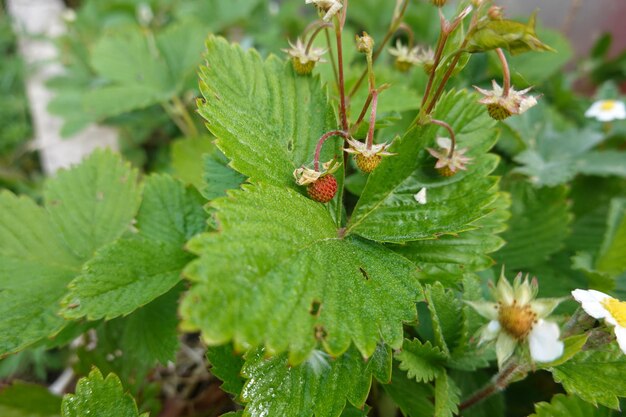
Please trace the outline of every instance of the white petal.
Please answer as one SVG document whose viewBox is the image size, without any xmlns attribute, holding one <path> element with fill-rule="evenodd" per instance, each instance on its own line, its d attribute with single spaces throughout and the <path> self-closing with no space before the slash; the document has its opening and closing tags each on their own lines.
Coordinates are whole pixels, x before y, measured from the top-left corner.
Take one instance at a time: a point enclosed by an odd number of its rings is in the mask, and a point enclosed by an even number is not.
<svg viewBox="0 0 626 417">
<path fill-rule="evenodd" d="M 501 302 L 506 305 L 512 305 L 515 298 L 514 289 L 502 273 L 496 285 L 497 300 Z"/>
<path fill-rule="evenodd" d="M 543 320 L 539 320 L 537 324 L 533 328 L 530 333 L 528 338 L 531 357 L 538 362 L 550 362 L 557 359 L 562 356 L 564 349 L 564 343 L 559 340 L 560 334 L 560 330 L 557 324 L 553 322 Z"/>
<path fill-rule="evenodd" d="M 617 325 L 614 329 L 617 340 L 618 343 L 621 350 L 626 354 L 626 327 L 624 327 Z"/>
<path fill-rule="evenodd" d="M 601 101 L 595 101 L 585 113 L 586 118 L 587 117 L 596 117 L 601 109 L 602 103 Z"/>
<path fill-rule="evenodd" d="M 436 141 L 439 147 L 444 149 L 449 150 L 451 147 L 451 143 L 452 145 L 451 139 L 446 137 L 437 137 Z"/>
<path fill-rule="evenodd" d="M 414 199 L 420 204 L 423 205 L 427 203 L 427 189 L 424 187 L 420 189 L 419 192 L 414 195 Z"/>
<path fill-rule="evenodd" d="M 481 332 L 481 337 L 479 343 L 480 344 L 494 340 L 498 335 L 501 329 L 500 323 L 496 320 L 492 320 L 485 326 L 483 328 Z"/>
<path fill-rule="evenodd" d="M 498 316 L 497 304 L 491 302 L 483 301 L 464 301 L 469 305 L 480 315 L 490 320 L 497 320 Z"/>
<path fill-rule="evenodd" d="M 571 293 L 575 300 L 579 302 L 587 314 L 597 319 L 605 318 L 611 315 L 602 304 L 604 300 L 611 297 L 601 292 L 594 290 L 586 290 L 576 289 Z"/>
<path fill-rule="evenodd" d="M 496 344 L 496 352 L 498 363 L 499 368 L 511 357 L 515 350 L 517 346 L 517 340 L 510 336 L 504 332 L 500 332 L 497 339 Z"/>
</svg>

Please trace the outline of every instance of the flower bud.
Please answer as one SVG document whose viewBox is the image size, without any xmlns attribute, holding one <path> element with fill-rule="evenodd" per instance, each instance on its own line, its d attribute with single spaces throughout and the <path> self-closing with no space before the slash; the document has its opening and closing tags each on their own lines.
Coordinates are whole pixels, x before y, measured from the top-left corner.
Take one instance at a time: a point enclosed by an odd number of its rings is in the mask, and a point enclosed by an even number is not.
<svg viewBox="0 0 626 417">
<path fill-rule="evenodd" d="M 491 6 L 488 10 L 488 15 L 491 20 L 502 20 L 503 16 L 503 11 L 502 7 L 497 6 L 493 5 L 495 6 Z"/>
<path fill-rule="evenodd" d="M 362 53 L 366 53 L 367 54 L 372 53 L 374 45 L 374 41 L 372 37 L 368 35 L 368 32 L 363 32 L 363 36 L 356 35 L 356 42 L 357 50 Z"/>
</svg>

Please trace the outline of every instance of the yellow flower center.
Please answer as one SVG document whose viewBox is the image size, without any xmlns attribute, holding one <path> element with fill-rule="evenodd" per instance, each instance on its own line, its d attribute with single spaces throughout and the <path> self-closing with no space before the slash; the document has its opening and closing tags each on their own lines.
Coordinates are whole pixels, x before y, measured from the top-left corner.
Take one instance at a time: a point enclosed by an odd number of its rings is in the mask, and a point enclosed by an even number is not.
<svg viewBox="0 0 626 417">
<path fill-rule="evenodd" d="M 524 340 L 531 330 L 537 319 L 536 315 L 531 309 L 530 305 L 518 305 L 516 301 L 511 305 L 498 304 L 498 320 L 503 329 L 511 336 L 519 340 Z"/>
<path fill-rule="evenodd" d="M 609 111 L 613 109 L 615 107 L 616 103 L 614 100 L 606 100 L 604 101 L 603 101 L 600 107 L 602 111 Z"/>
<path fill-rule="evenodd" d="M 601 302 L 602 304 L 621 327 L 626 327 L 626 302 L 621 301 L 614 298 L 607 298 Z"/>
</svg>

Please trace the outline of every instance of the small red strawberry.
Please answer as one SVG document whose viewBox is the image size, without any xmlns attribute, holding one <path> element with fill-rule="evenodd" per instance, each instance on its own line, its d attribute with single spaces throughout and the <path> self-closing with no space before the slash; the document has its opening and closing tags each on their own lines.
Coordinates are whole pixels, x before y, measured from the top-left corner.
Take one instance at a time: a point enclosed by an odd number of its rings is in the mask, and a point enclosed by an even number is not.
<svg viewBox="0 0 626 417">
<path fill-rule="evenodd" d="M 332 175 L 328 174 L 322 176 L 314 182 L 308 185 L 307 190 L 309 196 L 314 200 L 322 203 L 326 203 L 333 199 L 337 191 L 338 186 L 335 177 Z"/>
</svg>

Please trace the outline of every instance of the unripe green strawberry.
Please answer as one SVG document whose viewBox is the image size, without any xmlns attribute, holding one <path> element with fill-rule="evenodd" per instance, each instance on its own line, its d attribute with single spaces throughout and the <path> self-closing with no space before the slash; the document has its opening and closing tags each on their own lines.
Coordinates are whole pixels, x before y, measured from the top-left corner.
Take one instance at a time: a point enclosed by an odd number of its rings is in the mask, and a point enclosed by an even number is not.
<svg viewBox="0 0 626 417">
<path fill-rule="evenodd" d="M 362 154 L 355 154 L 355 161 L 358 167 L 362 172 L 367 173 L 371 173 L 380 163 L 382 159 L 381 155 L 366 156 Z"/>
<path fill-rule="evenodd" d="M 495 120 L 501 121 L 511 116 L 512 114 L 511 112 L 504 107 L 500 105 L 496 104 L 488 104 L 487 106 L 488 114 Z"/>
<path fill-rule="evenodd" d="M 308 195 L 314 200 L 322 203 L 326 203 L 333 199 L 337 191 L 338 186 L 335 177 L 329 174 L 321 177 L 316 181 L 307 186 L 307 191 Z"/>
<path fill-rule="evenodd" d="M 454 171 L 452 171 L 450 167 L 446 165 L 446 166 L 436 169 L 437 171 L 441 176 L 448 177 L 454 176 L 457 173 Z"/>
</svg>

